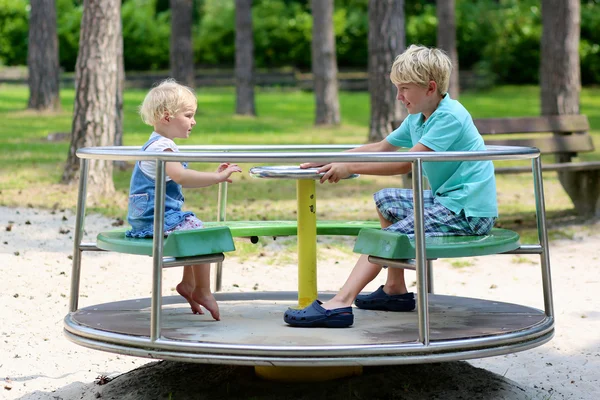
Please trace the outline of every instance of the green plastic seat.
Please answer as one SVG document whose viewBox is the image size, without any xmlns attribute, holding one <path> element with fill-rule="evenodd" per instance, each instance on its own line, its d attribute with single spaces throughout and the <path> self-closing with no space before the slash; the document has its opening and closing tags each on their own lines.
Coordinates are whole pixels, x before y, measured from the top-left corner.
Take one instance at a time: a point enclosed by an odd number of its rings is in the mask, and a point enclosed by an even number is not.
<svg viewBox="0 0 600 400">
<path fill-rule="evenodd" d="M 173 257 L 187 257 L 222 253 L 236 250 L 229 227 L 223 226 L 208 228 L 173 232 L 164 240 L 163 255 Z M 122 253 L 144 255 L 152 255 L 153 238 L 130 238 L 125 236 L 125 229 L 118 229 L 110 231 L 99 233 L 97 237 L 97 247 L 104 250 L 113 251 Z"/>
<path fill-rule="evenodd" d="M 241 221 L 207 222 L 204 223 L 206 227 L 227 226 L 231 231 L 232 237 L 249 237 L 272 236 L 293 236 L 297 235 L 297 222 L 292 220 L 286 221 L 276 220 L 270 221 Z M 338 235 L 357 236 L 362 229 L 367 228 L 376 229 L 380 227 L 379 222 L 375 221 L 317 221 L 317 235 Z"/>
<path fill-rule="evenodd" d="M 426 237 L 426 255 L 428 259 L 469 257 L 502 253 L 514 250 L 520 247 L 519 237 L 518 233 L 507 229 L 495 228 L 488 235 L 476 236 L 450 236 Z M 415 244 L 414 240 L 409 239 L 407 235 L 380 230 L 368 229 L 362 229 L 358 236 L 354 248 L 354 252 L 387 259 L 415 259 Z"/>
</svg>

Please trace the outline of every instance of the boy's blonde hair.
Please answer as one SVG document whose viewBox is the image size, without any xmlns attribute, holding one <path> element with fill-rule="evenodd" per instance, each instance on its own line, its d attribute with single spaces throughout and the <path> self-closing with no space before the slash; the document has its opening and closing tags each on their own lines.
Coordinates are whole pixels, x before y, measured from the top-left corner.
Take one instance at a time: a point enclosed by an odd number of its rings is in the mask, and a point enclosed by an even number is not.
<svg viewBox="0 0 600 400">
<path fill-rule="evenodd" d="M 428 48 L 423 46 L 411 45 L 401 54 L 397 56 L 391 68 L 390 77 L 391 81 L 395 84 L 399 84 L 412 83 L 424 86 L 428 85 L 430 81 L 435 81 L 438 89 L 438 93 L 443 96 L 447 93 L 449 85 L 450 75 L 452 71 L 452 64 L 449 58 L 444 51 L 436 48 Z"/>
<path fill-rule="evenodd" d="M 188 107 L 197 107 L 197 99 L 192 89 L 178 83 L 173 79 L 169 78 L 161 82 L 149 91 L 140 107 L 139 112 L 143 121 L 147 124 L 153 126 L 157 124 L 163 117 L 167 116 L 171 117 Z"/>
</svg>

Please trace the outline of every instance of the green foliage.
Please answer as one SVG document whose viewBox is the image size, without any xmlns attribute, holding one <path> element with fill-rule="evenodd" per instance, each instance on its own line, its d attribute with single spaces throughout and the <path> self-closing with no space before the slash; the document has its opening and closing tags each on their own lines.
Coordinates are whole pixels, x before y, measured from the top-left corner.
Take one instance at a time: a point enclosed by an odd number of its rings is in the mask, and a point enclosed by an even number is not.
<svg viewBox="0 0 600 400">
<path fill-rule="evenodd" d="M 130 0 L 122 5 L 122 12 L 124 47 L 124 61 L 126 70 L 147 70 L 168 69 L 169 65 L 170 14 L 170 10 L 155 14 L 154 1 L 142 0 Z"/>
<path fill-rule="evenodd" d="M 28 1 L 22 0 L 0 0 L 0 65 L 4 64 L 9 65 L 21 65 L 26 64 L 27 56 L 28 31 L 29 5 Z"/>
<path fill-rule="evenodd" d="M 201 11 L 203 17 L 200 24 L 199 28 L 195 29 L 193 36 L 194 55 L 196 64 L 205 65 L 233 65 L 235 54 L 235 9 L 233 0 L 206 0 L 202 6 Z"/>
<path fill-rule="evenodd" d="M 487 82 L 510 83 L 536 83 L 538 79 L 541 31 L 542 33 L 540 0 L 456 0 L 457 45 L 460 69 L 474 71 Z M 255 50 L 255 64 L 257 68 L 294 67 L 309 70 L 311 63 L 312 19 L 309 0 L 254 0 L 252 9 Z M 123 0 L 122 11 L 126 70 L 164 70 L 169 68 L 170 9 L 169 0 Z M 232 66 L 235 58 L 235 0 L 193 0 L 193 42 L 196 66 Z M 368 0 L 335 0 L 334 21 L 338 65 L 340 69 L 351 68 L 365 70 L 367 66 Z M 26 65 L 27 59 L 29 0 L 0 0 L 0 65 Z M 600 83 L 600 0 L 581 0 L 581 40 L 580 47 L 582 84 Z M 79 33 L 83 4 L 82 0 L 56 0 L 60 58 L 60 65 L 67 71 L 74 70 L 78 49 Z M 435 0 L 425 0 L 416 2 L 405 2 L 406 45 L 416 43 L 431 46 L 436 45 L 437 23 Z"/>
<path fill-rule="evenodd" d="M 83 4 L 77 4 L 71 0 L 57 0 L 56 4 L 57 10 L 57 30 L 59 41 L 59 61 L 61 66 L 67 71 L 73 71 L 75 68 L 79 45 L 79 36 L 81 22 L 83 11 Z"/>
<path fill-rule="evenodd" d="M 539 65 L 541 30 L 541 11 L 538 0 L 502 0 L 496 14 L 496 20 L 492 22 L 495 30 L 495 40 L 486 45 L 483 58 L 489 63 L 491 71 L 498 76 L 500 82 L 519 84 L 538 81 L 539 75 Z"/>
<path fill-rule="evenodd" d="M 311 62 L 312 17 L 306 4 L 294 2 L 287 4 L 285 0 L 260 0 L 253 8 L 253 23 L 255 47 L 256 66 L 263 67 L 295 66 L 302 68 L 310 68 Z"/>
<path fill-rule="evenodd" d="M 583 0 L 581 6 L 581 28 L 580 59 L 583 84 L 598 84 L 600 81 L 600 0 Z"/>
<path fill-rule="evenodd" d="M 431 4 L 427 4 L 419 8 L 420 12 L 408 18 L 405 18 L 406 34 L 406 41 L 407 47 L 411 44 L 417 44 L 427 46 L 436 46 L 437 28 L 437 19 L 435 6 Z"/>
</svg>

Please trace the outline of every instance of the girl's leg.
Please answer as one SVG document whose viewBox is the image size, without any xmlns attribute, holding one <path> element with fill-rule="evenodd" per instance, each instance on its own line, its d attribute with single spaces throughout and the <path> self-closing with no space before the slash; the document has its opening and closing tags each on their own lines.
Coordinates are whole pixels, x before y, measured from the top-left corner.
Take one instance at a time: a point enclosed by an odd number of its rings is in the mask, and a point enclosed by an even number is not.
<svg viewBox="0 0 600 400">
<path fill-rule="evenodd" d="M 218 305 L 210 289 L 210 264 L 200 264 L 191 266 L 193 270 L 195 286 L 192 293 L 192 299 L 199 304 L 205 307 L 211 314 L 215 320 L 220 320 L 220 313 Z"/>
<path fill-rule="evenodd" d="M 188 301 L 194 314 L 204 314 L 199 304 L 193 299 L 192 294 L 195 287 L 194 272 L 191 266 L 183 266 L 183 275 L 182 280 L 176 287 L 177 292 Z"/>
</svg>

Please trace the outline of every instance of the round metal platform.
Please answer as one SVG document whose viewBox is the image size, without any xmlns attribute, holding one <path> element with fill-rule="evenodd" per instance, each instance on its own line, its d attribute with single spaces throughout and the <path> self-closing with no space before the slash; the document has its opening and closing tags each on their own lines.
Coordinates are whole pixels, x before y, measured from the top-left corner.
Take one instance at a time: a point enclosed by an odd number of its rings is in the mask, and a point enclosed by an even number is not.
<svg viewBox="0 0 600 400">
<path fill-rule="evenodd" d="M 65 335 L 74 342 L 95 349 L 136 356 L 177 361 L 268 366 L 316 366 L 337 366 L 403 364 L 470 359 L 511 353 L 536 347 L 550 340 L 554 333 L 553 320 L 540 310 L 520 305 L 470 298 L 429 294 L 431 343 L 425 346 L 418 341 L 417 312 L 404 313 L 368 311 L 354 308 L 355 322 L 353 327 L 344 329 L 296 328 L 286 325 L 282 318 L 284 310 L 297 304 L 297 292 L 255 292 L 251 293 L 215 293 L 220 306 L 222 321 L 215 321 L 208 315 L 193 315 L 183 297 L 175 296 L 163 298 L 161 338 L 153 343 L 150 339 L 150 299 L 138 299 L 95 305 L 69 313 L 65 318 Z M 319 298 L 328 299 L 332 294 L 320 294 Z"/>
</svg>

